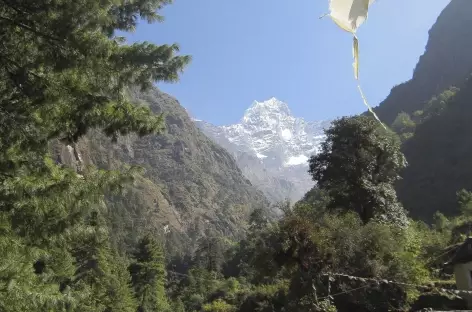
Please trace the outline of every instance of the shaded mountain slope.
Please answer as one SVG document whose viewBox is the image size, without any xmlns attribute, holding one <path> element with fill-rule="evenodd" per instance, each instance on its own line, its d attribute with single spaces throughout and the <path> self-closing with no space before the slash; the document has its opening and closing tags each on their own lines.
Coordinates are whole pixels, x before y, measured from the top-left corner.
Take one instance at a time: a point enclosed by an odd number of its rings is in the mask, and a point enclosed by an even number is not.
<svg viewBox="0 0 472 312">
<path fill-rule="evenodd" d="M 451 86 L 462 84 L 472 69 L 472 0 L 452 0 L 442 12 L 429 32 L 429 38 L 425 50 L 414 70 L 412 79 L 394 87 L 388 97 L 374 110 L 386 124 L 391 124 L 401 111 L 411 113 L 422 108 L 425 102 L 429 100 L 432 96 L 440 93 Z"/>
<path fill-rule="evenodd" d="M 238 237 L 243 234 L 249 213 L 255 208 L 268 206 L 267 200 L 262 193 L 255 189 L 243 175 L 232 156 L 222 148 L 206 137 L 194 124 L 183 107 L 172 97 L 156 89 L 144 94 L 134 91 L 134 98 L 143 105 L 148 105 L 157 114 L 164 113 L 166 128 L 163 134 L 148 136 L 143 138 L 129 137 L 121 137 L 117 144 L 111 144 L 109 139 L 92 132 L 80 145 L 85 162 L 94 164 L 102 168 L 112 169 L 121 167 L 125 164 L 142 166 L 145 170 L 144 176 L 139 176 L 134 185 L 127 188 L 123 196 L 113 197 L 109 206 L 115 209 L 111 218 L 122 231 L 124 236 L 128 235 L 132 236 L 146 228 L 169 232 L 168 235 L 183 235 L 188 239 L 195 240 L 208 230 L 232 237 Z M 63 148 L 61 153 L 64 162 L 69 163 L 67 149 Z"/>
<path fill-rule="evenodd" d="M 431 221 L 434 213 L 440 211 L 447 215 L 454 215 L 459 213 L 456 195 L 457 191 L 464 188 L 472 191 L 472 79 L 469 78 L 458 93 L 450 100 L 444 112 L 427 120 L 418 126 L 413 137 L 404 143 L 403 149 L 409 165 L 402 174 L 403 178 L 398 185 L 397 190 L 399 198 L 413 217 Z"/>
</svg>

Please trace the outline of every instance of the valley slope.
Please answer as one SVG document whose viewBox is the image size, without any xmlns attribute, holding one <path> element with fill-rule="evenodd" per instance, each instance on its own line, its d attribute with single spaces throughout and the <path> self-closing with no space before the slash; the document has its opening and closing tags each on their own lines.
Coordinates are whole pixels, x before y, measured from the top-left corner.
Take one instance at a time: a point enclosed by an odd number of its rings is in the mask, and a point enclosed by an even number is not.
<svg viewBox="0 0 472 312">
<path fill-rule="evenodd" d="M 121 168 L 125 165 L 138 165 L 144 168 L 145 174 L 139 175 L 133 186 L 128 187 L 123 195 L 109 198 L 109 204 L 113 226 L 117 232 L 128 236 L 116 239 L 124 241 L 131 239 L 147 228 L 162 233 L 165 228 L 168 235 L 173 236 L 183 245 L 182 239 L 195 241 L 198 237 L 210 233 L 217 233 L 231 237 L 240 237 L 244 233 L 249 213 L 257 208 L 268 208 L 268 202 L 265 196 L 253 186 L 243 175 L 232 156 L 224 149 L 205 136 L 194 124 L 183 107 L 172 97 L 155 89 L 147 93 L 134 92 L 133 96 L 139 104 L 148 106 L 157 114 L 164 114 L 166 128 L 164 133 L 140 138 L 129 136 L 119 138 L 118 143 L 112 144 L 110 140 L 92 131 L 80 144 L 85 163 L 96 165 L 101 168 L 112 169 Z M 71 159 L 66 148 L 56 147 L 56 151 L 64 163 L 70 163 Z"/>
<path fill-rule="evenodd" d="M 472 142 L 471 131 L 472 111 L 471 82 L 466 80 L 472 72 L 472 0 L 452 0 L 440 15 L 429 32 L 429 37 L 424 54 L 420 58 L 414 71 L 412 79 L 393 88 L 388 96 L 375 110 L 386 124 L 391 125 L 402 111 L 406 113 L 414 120 L 427 119 L 415 125 L 412 135 L 402 146 L 409 165 L 402 174 L 403 179 L 397 184 L 398 197 L 413 217 L 432 222 L 434 212 L 439 211 L 447 215 L 458 215 L 456 192 L 463 188 L 472 190 L 472 170 L 470 164 L 472 157 Z M 455 96 L 443 101 L 439 94 L 453 86 L 461 89 Z M 430 114 L 431 118 L 425 118 L 425 114 Z M 434 102 L 435 108 L 430 105 Z"/>
</svg>

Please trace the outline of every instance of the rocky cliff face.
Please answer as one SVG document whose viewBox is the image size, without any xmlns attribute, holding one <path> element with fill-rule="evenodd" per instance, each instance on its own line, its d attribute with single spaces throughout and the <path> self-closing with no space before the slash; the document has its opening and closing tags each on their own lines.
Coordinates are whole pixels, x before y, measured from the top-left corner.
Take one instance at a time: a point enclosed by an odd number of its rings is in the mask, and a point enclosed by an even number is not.
<svg viewBox="0 0 472 312">
<path fill-rule="evenodd" d="M 310 156 L 318 152 L 319 145 L 324 139 L 323 130 L 330 125 L 330 121 L 308 122 L 301 118 L 294 117 L 291 113 L 287 104 L 274 98 L 261 102 L 256 101 L 246 111 L 240 123 L 227 126 L 215 126 L 200 120 L 195 121 L 205 134 L 232 153 L 244 174 L 252 183 L 265 193 L 271 201 L 281 201 L 287 198 L 293 202 L 300 199 L 314 185 L 307 171 L 308 167 L 307 162 Z"/>
<path fill-rule="evenodd" d="M 471 79 L 466 80 L 472 72 L 472 0 L 452 0 L 440 15 L 430 31 L 427 46 L 414 71 L 412 79 L 393 88 L 390 94 L 376 109 L 381 119 L 390 125 L 401 111 L 405 112 L 420 119 L 428 106 L 427 102 L 452 86 L 460 88 L 460 92 L 453 98 L 441 104 L 438 111 L 428 120 L 417 125 L 412 137 L 404 143 L 403 150 L 410 165 L 402 172 L 402 178 L 397 187 L 398 196 L 412 217 L 431 222 L 436 211 L 449 215 L 456 215 L 458 211 L 456 192 L 463 188 L 472 190 L 472 184 L 470 160 L 472 156 L 472 141 L 470 136 L 472 88 Z"/>
<path fill-rule="evenodd" d="M 166 128 L 164 134 L 147 136 L 143 138 L 129 137 L 122 137 L 117 144 L 111 144 L 109 139 L 95 133 L 90 133 L 80 146 L 85 162 L 109 169 L 118 168 L 125 164 L 142 166 L 145 170 L 133 186 L 128 188 L 123 196 L 112 198 L 110 205 L 122 214 L 120 222 L 134 222 L 134 224 L 116 225 L 129 228 L 126 232 L 131 233 L 133 229 L 150 227 L 159 230 L 165 229 L 168 234 L 177 233 L 193 240 L 209 229 L 224 235 L 237 237 L 243 234 L 248 215 L 255 208 L 268 206 L 268 202 L 264 195 L 253 186 L 243 175 L 232 156 L 224 149 L 205 136 L 194 124 L 183 107 L 172 97 L 156 89 L 146 94 L 137 93 L 133 95 L 141 105 L 148 105 L 157 114 L 164 113 Z M 61 154 L 66 163 L 69 154 L 63 147 Z"/>
<path fill-rule="evenodd" d="M 460 214 L 456 193 L 462 189 L 472 191 L 472 139 L 471 135 L 472 131 L 472 76 L 464 83 L 459 85 L 460 89 L 455 96 L 448 101 L 441 113 L 433 116 L 418 126 L 412 138 L 404 142 L 403 151 L 410 165 L 402 173 L 403 179 L 398 182 L 397 193 L 404 206 L 409 210 L 412 217 L 432 222 L 434 213 L 438 211 L 448 216 Z"/>
<path fill-rule="evenodd" d="M 387 124 L 391 124 L 398 114 L 403 111 L 409 113 L 422 109 L 425 102 L 451 86 L 462 84 L 472 70 L 472 0 L 452 0 L 439 16 L 436 22 L 429 32 L 429 39 L 424 53 L 420 58 L 414 71 L 412 79 L 393 88 L 387 98 L 375 109 L 380 118 Z"/>
</svg>

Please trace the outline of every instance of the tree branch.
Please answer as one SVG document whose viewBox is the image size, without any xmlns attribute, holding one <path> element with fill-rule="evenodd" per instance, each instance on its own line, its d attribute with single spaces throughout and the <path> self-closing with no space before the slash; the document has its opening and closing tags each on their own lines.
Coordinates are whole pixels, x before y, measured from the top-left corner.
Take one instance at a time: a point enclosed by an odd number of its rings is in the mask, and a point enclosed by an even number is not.
<svg viewBox="0 0 472 312">
<path fill-rule="evenodd" d="M 53 41 L 60 42 L 61 42 L 61 40 L 52 36 L 45 34 L 29 26 L 22 23 L 19 23 L 7 17 L 3 16 L 0 15 L 0 19 L 1 19 L 10 23 L 16 26 L 20 27 L 33 33 L 37 35 Z"/>
</svg>

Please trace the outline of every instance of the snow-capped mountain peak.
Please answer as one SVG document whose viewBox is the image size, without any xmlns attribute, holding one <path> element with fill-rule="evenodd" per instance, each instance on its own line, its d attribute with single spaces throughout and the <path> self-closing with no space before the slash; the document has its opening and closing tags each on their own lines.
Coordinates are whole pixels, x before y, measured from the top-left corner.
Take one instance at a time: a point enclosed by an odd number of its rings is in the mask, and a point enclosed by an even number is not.
<svg viewBox="0 0 472 312">
<path fill-rule="evenodd" d="M 313 123 L 307 122 L 302 118 L 293 117 L 287 104 L 275 98 L 272 98 L 262 102 L 255 101 L 246 111 L 240 123 L 228 126 L 220 127 L 229 141 L 246 150 L 250 150 L 261 159 L 267 162 L 271 162 L 281 167 L 291 166 L 306 165 L 308 159 L 312 154 L 317 152 L 319 143 L 323 140 L 323 129 L 327 122 L 317 122 Z"/>
<path fill-rule="evenodd" d="M 292 199 L 297 199 L 312 187 L 313 183 L 307 172 L 308 161 L 310 156 L 318 152 L 320 144 L 324 139 L 323 130 L 329 125 L 330 121 L 307 122 L 302 118 L 294 117 L 286 103 L 273 97 L 265 101 L 254 101 L 250 107 L 246 110 L 240 122 L 236 124 L 225 126 L 214 126 L 205 122 L 196 122 L 203 132 L 234 154 L 238 164 L 248 178 L 254 185 L 259 186 L 267 193 L 281 193 L 276 196 L 286 195 Z M 281 191 L 273 183 L 286 187 L 286 191 Z"/>
<path fill-rule="evenodd" d="M 285 123 L 293 118 L 287 104 L 274 98 L 267 101 L 261 102 L 255 101 L 245 112 L 241 122 L 243 126 L 255 129 L 259 128 L 272 129 L 277 126 L 281 124 Z"/>
<path fill-rule="evenodd" d="M 291 117 L 291 113 L 289 109 L 287 104 L 279 100 L 274 97 L 270 99 L 262 102 L 254 101 L 252 105 L 247 109 L 242 119 L 242 123 L 249 123 L 258 121 L 257 117 L 266 116 L 270 118 L 280 119 L 286 117 Z M 256 120 L 253 118 L 256 117 Z"/>
</svg>

